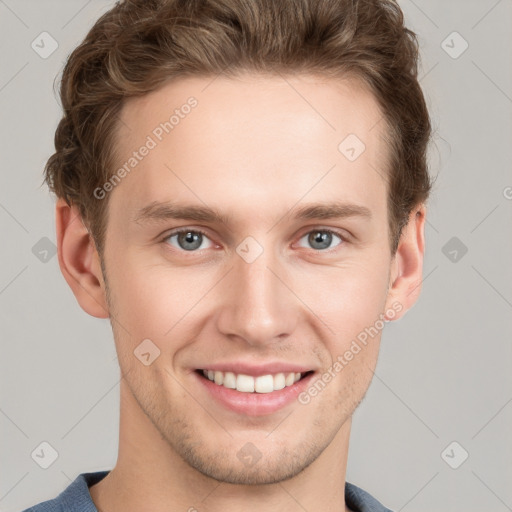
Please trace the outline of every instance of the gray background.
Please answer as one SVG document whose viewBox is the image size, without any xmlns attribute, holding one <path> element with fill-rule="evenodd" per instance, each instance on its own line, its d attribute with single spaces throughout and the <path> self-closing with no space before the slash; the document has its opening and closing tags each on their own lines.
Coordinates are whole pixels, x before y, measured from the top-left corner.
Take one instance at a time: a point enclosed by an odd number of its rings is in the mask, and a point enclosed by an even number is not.
<svg viewBox="0 0 512 512">
<path fill-rule="evenodd" d="M 347 479 L 367 490 L 396 511 L 512 511 L 512 270 L 512 137 L 512 0 L 401 0 L 409 27 L 418 33 L 422 50 L 422 82 L 437 132 L 429 155 L 433 174 L 440 172 L 430 205 L 422 297 L 404 319 L 386 326 L 375 378 L 364 402 L 354 416 Z M 41 182 L 43 165 L 53 150 L 53 135 L 61 113 L 52 87 L 66 57 L 113 1 L 44 1 L 0 0 L 1 57 L 0 76 L 1 133 L 0 202 L 1 249 L 0 288 L 1 347 L 1 393 L 0 400 L 1 454 L 0 511 L 17 511 L 58 494 L 81 472 L 111 469 L 116 462 L 119 412 L 119 373 L 109 322 L 90 317 L 81 310 L 59 271 L 57 257 L 50 251 L 55 240 L 53 200 Z M 58 451 L 58 459 L 47 469 L 42 469 L 30 455 L 45 440 Z M 56 52 L 43 59 L 30 45 L 45 30 L 59 43 Z M 470 46 L 460 55 L 464 41 L 452 32 L 457 31 Z M 469 458 L 453 470 L 462 460 L 465 449 Z"/>
</svg>

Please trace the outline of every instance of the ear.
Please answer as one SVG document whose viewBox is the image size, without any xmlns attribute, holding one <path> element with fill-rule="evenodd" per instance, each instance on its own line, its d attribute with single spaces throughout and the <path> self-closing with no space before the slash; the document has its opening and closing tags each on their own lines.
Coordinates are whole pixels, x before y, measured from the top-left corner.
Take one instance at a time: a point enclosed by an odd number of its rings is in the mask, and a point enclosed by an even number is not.
<svg viewBox="0 0 512 512">
<path fill-rule="evenodd" d="M 82 309 L 92 316 L 100 318 L 108 318 L 109 314 L 106 299 L 105 287 L 98 253 L 92 237 L 83 222 L 77 207 L 73 205 L 69 206 L 64 199 L 59 198 L 56 205 L 56 221 L 58 260 L 61 271 Z"/>
<path fill-rule="evenodd" d="M 420 294 L 423 275 L 423 262 L 425 245 L 424 234 L 424 227 L 426 216 L 426 206 L 422 203 L 411 212 L 407 225 L 403 228 L 398 247 L 391 266 L 390 279 L 386 304 L 386 311 L 392 310 L 396 313 L 391 317 L 386 315 L 387 320 L 395 320 L 401 318 L 414 305 Z"/>
</svg>

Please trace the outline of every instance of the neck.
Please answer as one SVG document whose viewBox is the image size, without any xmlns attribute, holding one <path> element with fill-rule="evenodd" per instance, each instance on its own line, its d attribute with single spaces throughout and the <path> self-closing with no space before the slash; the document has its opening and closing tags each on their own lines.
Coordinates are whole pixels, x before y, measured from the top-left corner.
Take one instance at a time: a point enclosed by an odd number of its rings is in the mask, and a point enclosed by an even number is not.
<svg viewBox="0 0 512 512">
<path fill-rule="evenodd" d="M 273 484 L 259 485 L 236 485 L 217 481 L 200 473 L 188 464 L 174 451 L 140 408 L 133 396 L 121 381 L 121 405 L 118 460 L 115 467 L 103 480 L 90 488 L 91 497 L 99 511 L 106 510 L 110 512 L 137 512 L 141 510 L 151 510 L 155 512 L 197 512 L 206 509 L 210 512 L 227 512 L 243 510 L 247 512 L 265 511 L 270 512 L 302 512 L 306 510 L 349 511 L 345 504 L 344 491 L 350 429 L 350 419 L 342 426 L 329 445 L 315 461 L 293 478 Z"/>
</svg>

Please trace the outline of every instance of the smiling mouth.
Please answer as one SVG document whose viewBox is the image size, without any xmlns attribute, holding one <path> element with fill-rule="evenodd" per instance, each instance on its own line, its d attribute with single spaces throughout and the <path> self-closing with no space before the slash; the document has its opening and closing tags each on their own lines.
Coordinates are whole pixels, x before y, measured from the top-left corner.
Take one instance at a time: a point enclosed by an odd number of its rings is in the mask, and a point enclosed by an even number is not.
<svg viewBox="0 0 512 512">
<path fill-rule="evenodd" d="M 232 372 L 226 372 L 202 369 L 195 370 L 201 377 L 209 380 L 220 386 L 230 389 L 236 390 L 243 393 L 269 393 L 283 389 L 292 386 L 297 382 L 314 372 L 310 371 L 303 373 L 293 373 L 295 372 L 268 374 L 255 377 L 244 374 L 236 374 Z"/>
</svg>

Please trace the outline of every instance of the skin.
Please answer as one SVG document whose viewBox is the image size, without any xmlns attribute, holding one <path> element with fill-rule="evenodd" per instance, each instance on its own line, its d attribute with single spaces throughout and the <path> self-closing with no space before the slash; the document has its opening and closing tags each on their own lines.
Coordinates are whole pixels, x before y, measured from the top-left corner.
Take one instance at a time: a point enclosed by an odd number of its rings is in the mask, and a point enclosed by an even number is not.
<svg viewBox="0 0 512 512">
<path fill-rule="evenodd" d="M 394 258 L 390 253 L 387 211 L 385 124 L 374 97 L 354 81 L 325 79 L 304 75 L 291 77 L 246 75 L 235 78 L 194 77 L 173 82 L 146 96 L 125 103 L 118 140 L 119 166 L 145 141 L 146 136 L 192 95 L 199 103 L 110 193 L 103 276 L 99 255 L 75 207 L 58 200 L 56 212 L 59 265 L 82 308 L 93 317 L 110 318 L 122 376 L 119 451 L 116 466 L 106 478 L 89 489 L 99 511 L 181 511 L 253 511 L 346 510 L 344 490 L 351 417 L 369 387 L 377 360 L 381 331 L 306 406 L 296 401 L 275 413 L 257 417 L 235 413 L 214 402 L 191 371 L 220 360 L 287 361 L 306 365 L 321 374 L 346 352 L 359 333 L 400 304 L 393 321 L 403 316 L 420 294 L 424 248 L 425 206 L 419 204 L 411 214 Z M 230 217 L 225 224 L 173 219 L 136 223 L 137 211 L 155 200 L 213 207 Z M 341 201 L 367 207 L 372 217 L 296 220 L 293 214 L 301 205 Z M 167 238 L 172 228 L 202 229 L 208 233 L 198 251 L 185 251 L 175 237 Z M 341 141 L 351 132 L 365 142 L 366 150 L 352 163 L 337 149 Z M 147 337 L 161 350 L 160 356 L 145 367 L 132 351 Z M 240 257 L 235 248 L 249 235 L 263 247 L 263 253 L 250 264 Z M 321 228 L 337 231 L 327 249 L 319 249 L 306 235 Z M 236 455 L 250 441 L 262 455 L 260 461 L 249 468 Z"/>
</svg>

